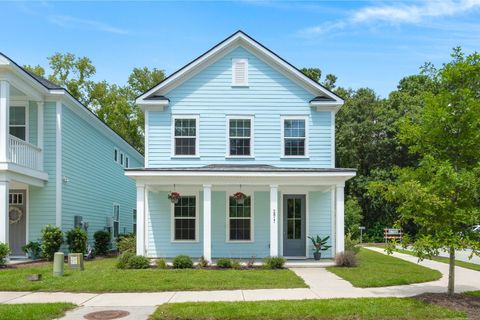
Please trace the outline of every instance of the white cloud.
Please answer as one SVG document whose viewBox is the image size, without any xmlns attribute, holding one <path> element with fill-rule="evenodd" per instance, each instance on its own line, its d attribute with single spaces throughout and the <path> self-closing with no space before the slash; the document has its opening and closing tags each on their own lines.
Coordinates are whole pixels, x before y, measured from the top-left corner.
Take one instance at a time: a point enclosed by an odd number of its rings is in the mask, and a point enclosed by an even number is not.
<svg viewBox="0 0 480 320">
<path fill-rule="evenodd" d="M 324 24 L 308 28 L 300 31 L 300 35 L 305 36 L 312 36 L 321 34 L 335 30 L 342 29 L 350 25 L 365 23 L 375 23 L 377 22 L 395 25 L 406 23 L 419 23 L 428 18 L 443 17 L 456 15 L 467 12 L 473 9 L 480 7 L 480 0 L 464 0 L 454 1 L 450 0 L 436 1 L 431 0 L 420 4 L 407 4 L 403 3 L 392 5 L 379 5 L 362 8 L 352 13 L 346 19 L 324 23 Z"/>
<path fill-rule="evenodd" d="M 66 28 L 78 28 L 76 29 L 86 28 L 104 32 L 118 34 L 126 34 L 131 33 L 127 30 L 115 27 L 105 23 L 93 20 L 83 19 L 65 15 L 53 15 L 49 16 L 48 20 L 53 23 L 59 26 Z"/>
</svg>

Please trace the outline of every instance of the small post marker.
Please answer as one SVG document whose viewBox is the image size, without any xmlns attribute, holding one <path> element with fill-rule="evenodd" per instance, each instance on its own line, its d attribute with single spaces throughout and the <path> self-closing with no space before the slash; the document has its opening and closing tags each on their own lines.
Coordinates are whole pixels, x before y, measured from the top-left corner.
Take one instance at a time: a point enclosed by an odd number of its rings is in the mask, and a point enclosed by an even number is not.
<svg viewBox="0 0 480 320">
<path fill-rule="evenodd" d="M 64 272 L 64 253 L 62 252 L 57 252 L 54 254 L 53 271 L 53 275 L 56 276 L 63 276 Z"/>
</svg>

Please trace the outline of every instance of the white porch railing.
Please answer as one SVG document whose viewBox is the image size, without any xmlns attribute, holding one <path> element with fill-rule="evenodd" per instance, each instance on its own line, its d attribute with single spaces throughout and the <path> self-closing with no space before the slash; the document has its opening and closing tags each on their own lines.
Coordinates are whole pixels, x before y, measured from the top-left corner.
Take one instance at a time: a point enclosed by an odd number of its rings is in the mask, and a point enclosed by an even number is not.
<svg viewBox="0 0 480 320">
<path fill-rule="evenodd" d="M 10 135 L 9 138 L 9 158 L 11 162 L 31 169 L 39 170 L 39 171 L 43 170 L 41 163 L 42 150 L 39 148 L 29 143 L 14 136 Z"/>
</svg>

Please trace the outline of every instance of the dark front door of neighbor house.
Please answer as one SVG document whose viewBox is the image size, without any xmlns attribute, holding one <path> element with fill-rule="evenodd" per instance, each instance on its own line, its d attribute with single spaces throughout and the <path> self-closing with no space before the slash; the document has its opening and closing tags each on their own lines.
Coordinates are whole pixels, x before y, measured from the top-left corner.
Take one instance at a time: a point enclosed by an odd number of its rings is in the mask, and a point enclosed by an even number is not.
<svg viewBox="0 0 480 320">
<path fill-rule="evenodd" d="M 22 245 L 23 247 L 26 243 L 26 190 L 10 190 L 9 197 L 9 244 L 11 251 L 11 256 L 24 256 L 25 254 L 22 250 Z"/>
<path fill-rule="evenodd" d="M 283 231 L 283 255 L 287 257 L 306 257 L 306 223 L 305 219 L 306 203 L 305 195 L 284 195 L 283 200 L 283 218 L 284 222 Z"/>
</svg>

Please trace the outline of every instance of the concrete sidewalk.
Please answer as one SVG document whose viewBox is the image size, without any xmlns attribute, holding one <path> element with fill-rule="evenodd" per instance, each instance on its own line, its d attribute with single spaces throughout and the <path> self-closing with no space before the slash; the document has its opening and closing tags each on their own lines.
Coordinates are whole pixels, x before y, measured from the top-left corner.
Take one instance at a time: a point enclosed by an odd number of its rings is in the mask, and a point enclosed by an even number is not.
<svg viewBox="0 0 480 320">
<path fill-rule="evenodd" d="M 417 295 L 426 292 L 445 292 L 447 287 L 448 271 L 448 265 L 440 262 L 425 260 L 419 263 L 417 258 L 406 254 L 394 253 L 393 256 L 439 271 L 443 274 L 441 280 L 417 284 L 375 288 L 355 288 L 348 282 L 322 268 L 292 268 L 291 270 L 303 279 L 310 288 L 286 289 L 225 290 L 213 291 L 188 291 L 141 293 L 104 293 L 100 294 L 88 293 L 72 293 L 56 292 L 52 293 L 40 292 L 0 292 L 0 303 L 13 304 L 24 303 L 69 302 L 86 308 L 100 308 L 131 307 L 146 312 L 141 307 L 154 307 L 165 303 L 184 302 L 233 301 L 286 300 L 320 299 L 333 298 L 386 297 L 405 297 Z M 480 272 L 456 266 L 456 292 L 480 290 Z M 385 254 L 384 250 L 380 248 L 368 248 L 368 249 Z M 74 312 L 79 312 L 77 308 Z"/>
</svg>

